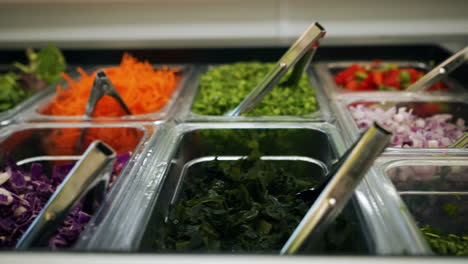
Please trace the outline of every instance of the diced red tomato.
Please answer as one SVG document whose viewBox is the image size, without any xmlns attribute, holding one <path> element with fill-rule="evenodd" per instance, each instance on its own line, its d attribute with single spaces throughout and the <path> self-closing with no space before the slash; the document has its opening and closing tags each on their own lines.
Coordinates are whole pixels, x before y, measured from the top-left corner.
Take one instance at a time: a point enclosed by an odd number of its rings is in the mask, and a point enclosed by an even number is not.
<svg viewBox="0 0 468 264">
<path fill-rule="evenodd" d="M 360 83 L 360 90 L 370 91 L 378 89 L 377 88 L 377 87 L 373 81 L 373 79 L 371 75 L 368 75 L 368 77 Z"/>
<path fill-rule="evenodd" d="M 424 74 L 424 73 L 413 68 L 399 68 L 394 66 L 390 67 L 385 65 L 379 60 L 374 60 L 370 67 L 365 67 L 357 64 L 353 64 L 347 68 L 337 73 L 334 77 L 335 82 L 343 88 L 354 91 L 370 91 L 382 89 L 387 90 L 394 88 L 398 90 L 404 90 L 411 84 L 420 79 Z M 428 89 L 429 91 L 442 90 L 446 90 L 449 88 L 442 82 L 438 82 Z M 405 78 L 404 80 L 400 80 L 400 75 L 401 71 L 407 71 L 408 73 L 403 73 L 403 77 L 409 73 L 410 78 Z"/>
<path fill-rule="evenodd" d="M 399 70 L 396 69 L 385 72 L 384 72 L 383 76 L 384 76 L 383 84 L 388 87 L 393 87 L 400 91 L 401 88 L 399 78 L 399 76 L 400 70 Z"/>
<path fill-rule="evenodd" d="M 355 91 L 357 90 L 361 90 L 359 89 L 359 85 L 358 81 L 354 80 L 353 80 L 349 82 L 348 82 L 345 87 L 346 87 L 346 89 Z"/>
<path fill-rule="evenodd" d="M 383 72 L 375 72 L 371 73 L 371 74 L 376 85 L 377 86 L 379 86 L 383 84 Z"/>
</svg>

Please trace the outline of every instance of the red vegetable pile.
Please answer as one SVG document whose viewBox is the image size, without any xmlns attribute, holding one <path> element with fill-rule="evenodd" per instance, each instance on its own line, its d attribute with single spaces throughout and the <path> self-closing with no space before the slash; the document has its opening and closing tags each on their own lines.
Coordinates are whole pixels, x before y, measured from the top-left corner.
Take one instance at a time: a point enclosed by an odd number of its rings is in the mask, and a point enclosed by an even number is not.
<svg viewBox="0 0 468 264">
<path fill-rule="evenodd" d="M 42 165 L 38 163 L 32 164 L 29 171 L 25 171 L 11 160 L 7 161 L 8 166 L 4 171 L 0 173 L 0 248 L 10 248 L 14 247 L 23 234 L 39 213 L 60 184 L 74 166 L 74 164 L 70 164 L 55 166 L 51 177 L 46 176 Z M 49 248 L 64 248 L 72 246 L 90 219 L 90 215 L 82 211 L 82 205 L 80 202 L 65 220 L 64 224 L 57 230 L 57 234 L 52 237 L 49 241 Z M 130 158 L 130 153 L 125 153 L 118 156 L 114 165 L 110 183 L 114 182 L 117 176 Z"/>
<path fill-rule="evenodd" d="M 357 91 L 374 91 L 378 90 L 383 91 L 392 91 L 405 90 L 413 83 L 422 77 L 425 73 L 412 68 L 401 68 L 395 64 L 383 64 L 377 60 L 367 67 L 357 64 L 353 64 L 344 70 L 336 74 L 334 78 L 335 81 L 339 86 L 348 90 Z M 428 89 L 428 91 L 443 90 L 447 90 L 448 88 L 443 82 L 437 82 Z"/>
</svg>

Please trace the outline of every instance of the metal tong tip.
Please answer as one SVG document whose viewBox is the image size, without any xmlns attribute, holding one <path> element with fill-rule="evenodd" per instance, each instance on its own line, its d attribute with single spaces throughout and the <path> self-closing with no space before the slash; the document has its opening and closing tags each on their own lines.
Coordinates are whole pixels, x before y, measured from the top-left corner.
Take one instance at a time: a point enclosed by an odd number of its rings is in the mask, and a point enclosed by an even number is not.
<svg viewBox="0 0 468 264">
<path fill-rule="evenodd" d="M 99 69 L 96 73 L 95 77 L 89 98 L 86 107 L 85 116 L 89 117 L 93 115 L 96 106 L 100 99 L 105 95 L 113 97 L 120 105 L 127 115 L 131 115 L 132 114 L 129 108 L 124 101 L 112 83 L 103 69 Z"/>
</svg>

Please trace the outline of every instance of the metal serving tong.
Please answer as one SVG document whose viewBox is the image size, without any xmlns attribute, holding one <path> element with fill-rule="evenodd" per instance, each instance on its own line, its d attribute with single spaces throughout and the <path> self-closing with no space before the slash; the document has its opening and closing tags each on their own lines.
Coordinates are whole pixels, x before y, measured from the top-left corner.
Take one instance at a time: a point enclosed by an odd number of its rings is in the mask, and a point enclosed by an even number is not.
<svg viewBox="0 0 468 264">
<path fill-rule="evenodd" d="M 318 47 L 318 41 L 325 35 L 325 29 L 320 24 L 316 22 L 309 27 L 279 60 L 274 66 L 270 72 L 268 72 L 264 78 L 244 100 L 234 109 L 226 114 L 226 116 L 238 116 L 245 112 L 252 110 L 262 99 L 278 82 L 288 71 L 292 67 L 296 65 L 290 77 L 285 84 L 290 85 L 296 85 L 315 54 Z"/>
<path fill-rule="evenodd" d="M 89 98 L 86 106 L 85 113 L 85 117 L 88 118 L 92 116 L 95 110 L 96 106 L 99 101 L 104 95 L 108 95 L 114 98 L 120 105 L 127 115 L 131 115 L 132 114 L 130 110 L 114 86 L 111 82 L 104 70 L 100 69 L 96 73 L 95 77 Z M 82 131 L 83 131 L 79 139 L 76 144 L 76 149 L 80 150 L 85 138 L 87 133 L 87 129 L 83 127 Z"/>
<path fill-rule="evenodd" d="M 116 157 L 116 153 L 111 147 L 100 141 L 94 141 L 89 147 L 64 180 L 60 185 L 36 218 L 23 235 L 17 244 L 15 249 L 24 250 L 33 247 L 46 245 L 50 238 L 80 200 L 84 198 L 84 205 L 83 210 L 91 214 L 95 204 L 99 205 L 103 201 Z"/>
<path fill-rule="evenodd" d="M 127 115 L 131 115 L 131 112 L 118 92 L 107 76 L 103 69 L 96 71 L 96 74 L 91 92 L 86 106 L 85 115 L 90 118 L 93 114 L 96 106 L 98 102 L 104 95 L 108 95 L 114 98 L 120 105 Z"/>
<path fill-rule="evenodd" d="M 374 123 L 343 156 L 330 172 L 328 177 L 325 182 L 309 194 L 312 198 L 316 196 L 316 200 L 281 250 L 279 254 L 294 254 L 303 246 L 306 241 L 316 241 L 320 238 L 322 233 L 326 228 L 340 213 L 351 197 L 355 189 L 368 170 L 375 160 L 385 148 L 391 139 L 392 133 Z"/>
<path fill-rule="evenodd" d="M 442 79 L 457 68 L 468 60 L 468 46 L 467 46 L 453 55 L 426 74 L 421 78 L 410 86 L 406 91 L 411 92 L 416 92 L 423 91 L 429 87 L 436 82 Z"/>
</svg>

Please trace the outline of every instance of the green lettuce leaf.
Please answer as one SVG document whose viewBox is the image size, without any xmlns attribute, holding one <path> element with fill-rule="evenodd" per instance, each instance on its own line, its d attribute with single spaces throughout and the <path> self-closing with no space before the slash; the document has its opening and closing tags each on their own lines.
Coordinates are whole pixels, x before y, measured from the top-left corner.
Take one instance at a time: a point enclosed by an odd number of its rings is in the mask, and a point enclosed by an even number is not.
<svg viewBox="0 0 468 264">
<path fill-rule="evenodd" d="M 63 55 L 59 49 L 53 45 L 50 45 L 37 52 L 31 49 L 27 49 L 26 53 L 29 60 L 29 65 L 24 65 L 18 62 L 14 63 L 14 66 L 23 72 L 29 74 L 35 74 L 37 78 L 45 81 L 50 84 L 58 80 L 60 77 L 61 72 L 66 71 L 66 63 L 65 59 Z"/>
</svg>

